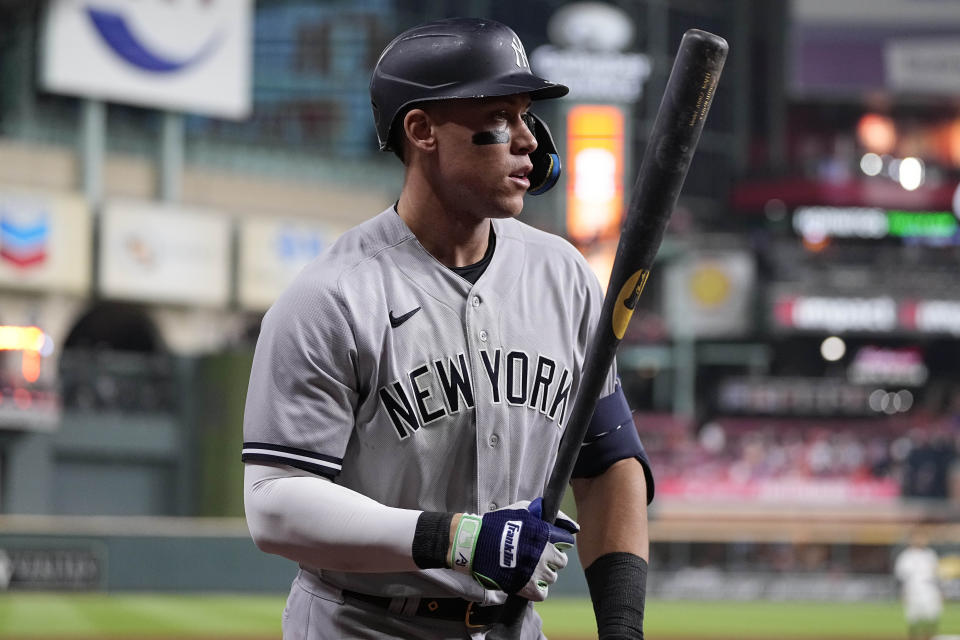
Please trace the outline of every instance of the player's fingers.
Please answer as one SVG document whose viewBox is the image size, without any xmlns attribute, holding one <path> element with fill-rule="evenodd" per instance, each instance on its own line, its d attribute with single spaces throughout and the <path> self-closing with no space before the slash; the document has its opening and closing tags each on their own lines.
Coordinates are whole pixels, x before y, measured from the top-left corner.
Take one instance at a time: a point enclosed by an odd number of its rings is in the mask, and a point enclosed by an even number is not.
<svg viewBox="0 0 960 640">
<path fill-rule="evenodd" d="M 517 595 L 534 602 L 542 602 L 548 597 L 549 585 L 544 581 L 531 580 Z"/>
<path fill-rule="evenodd" d="M 542 562 L 524 587 L 517 594 L 521 596 L 533 601 L 542 601 L 547 598 L 549 587 L 557 581 L 558 574 L 554 571 L 550 569 Z"/>
<path fill-rule="evenodd" d="M 552 525 L 549 525 L 549 541 L 557 545 L 566 545 L 572 548 L 575 544 L 575 538 L 572 531 Z"/>
<path fill-rule="evenodd" d="M 518 594 L 530 600 L 539 601 L 546 599 L 549 587 L 555 583 L 559 576 L 558 571 L 567 565 L 568 560 L 566 555 L 551 545 L 547 545 L 535 571 L 526 585 Z"/>
<path fill-rule="evenodd" d="M 548 544 L 544 550 L 542 557 L 542 562 L 551 570 L 559 570 L 566 567 L 569 560 L 566 554 L 563 550 L 552 544 Z"/>
</svg>

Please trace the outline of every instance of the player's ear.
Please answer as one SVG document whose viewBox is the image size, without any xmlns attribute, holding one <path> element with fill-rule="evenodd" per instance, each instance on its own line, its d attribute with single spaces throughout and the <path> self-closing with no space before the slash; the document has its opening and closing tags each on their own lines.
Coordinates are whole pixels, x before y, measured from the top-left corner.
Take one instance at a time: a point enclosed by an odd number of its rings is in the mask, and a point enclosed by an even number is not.
<svg viewBox="0 0 960 640">
<path fill-rule="evenodd" d="M 434 129 L 434 122 L 428 113 L 422 109 L 415 108 L 406 113 L 403 119 L 403 127 L 408 143 L 412 146 L 424 152 L 432 152 L 436 145 L 436 137 Z"/>
</svg>

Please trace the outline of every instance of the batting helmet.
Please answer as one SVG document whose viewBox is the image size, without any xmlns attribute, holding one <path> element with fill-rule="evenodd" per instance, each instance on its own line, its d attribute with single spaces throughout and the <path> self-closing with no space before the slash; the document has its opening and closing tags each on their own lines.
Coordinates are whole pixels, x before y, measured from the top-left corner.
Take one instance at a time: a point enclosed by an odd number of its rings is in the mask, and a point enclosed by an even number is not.
<svg viewBox="0 0 960 640">
<path fill-rule="evenodd" d="M 425 23 L 403 32 L 385 48 L 375 66 L 370 85 L 371 97 L 380 150 L 392 150 L 391 132 L 406 109 L 416 103 L 436 100 L 510 95 L 528 92 L 533 100 L 561 97 L 569 92 L 566 86 L 548 81 L 533 74 L 520 38 L 508 26 L 492 20 L 471 18 L 452 18 Z"/>
</svg>

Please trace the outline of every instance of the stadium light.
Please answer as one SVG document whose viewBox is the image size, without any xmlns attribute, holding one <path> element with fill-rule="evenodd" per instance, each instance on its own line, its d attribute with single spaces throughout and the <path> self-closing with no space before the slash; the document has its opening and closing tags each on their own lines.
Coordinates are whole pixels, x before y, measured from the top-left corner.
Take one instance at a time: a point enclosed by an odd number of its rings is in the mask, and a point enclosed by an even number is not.
<svg viewBox="0 0 960 640">
<path fill-rule="evenodd" d="M 920 159 L 913 157 L 906 157 L 899 163 L 898 180 L 900 184 L 905 190 L 910 191 L 916 190 L 923 182 L 924 178 L 924 165 Z"/>
<path fill-rule="evenodd" d="M 865 175 L 873 177 L 879 175 L 883 167 L 883 160 L 877 153 L 870 152 L 863 155 L 860 162 L 860 168 Z"/>
<path fill-rule="evenodd" d="M 21 371 L 25 380 L 30 383 L 36 382 L 40 378 L 41 359 L 51 354 L 53 349 L 53 341 L 39 328 L 35 326 L 7 326 L 0 326 L 0 351 L 22 351 L 22 360 Z"/>
<path fill-rule="evenodd" d="M 0 326 L 0 351 L 8 350 L 40 353 L 44 348 L 47 338 L 45 334 L 40 328 L 33 326 Z"/>
<path fill-rule="evenodd" d="M 846 344 L 842 339 L 836 336 L 830 336 L 821 342 L 820 352 L 823 358 L 828 361 L 833 362 L 840 360 L 844 355 L 846 351 Z"/>
</svg>

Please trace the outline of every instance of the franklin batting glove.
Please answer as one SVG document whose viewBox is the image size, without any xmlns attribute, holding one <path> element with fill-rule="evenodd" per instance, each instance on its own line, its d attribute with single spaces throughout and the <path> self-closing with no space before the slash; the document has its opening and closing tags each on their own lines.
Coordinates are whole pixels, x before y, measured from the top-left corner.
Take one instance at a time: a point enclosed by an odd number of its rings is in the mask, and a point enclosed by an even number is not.
<svg viewBox="0 0 960 640">
<path fill-rule="evenodd" d="M 558 515 L 557 527 L 542 520 L 542 499 L 538 498 L 532 502 L 523 502 L 479 516 L 468 514 L 462 516 L 456 532 L 449 560 L 451 568 L 472 576 L 485 588 L 501 590 L 509 594 L 517 594 L 533 602 L 546 600 L 549 586 L 557 580 L 557 571 L 567 565 L 568 559 L 564 552 L 575 545 L 574 534 L 579 531 L 579 526 L 563 514 Z"/>
</svg>

